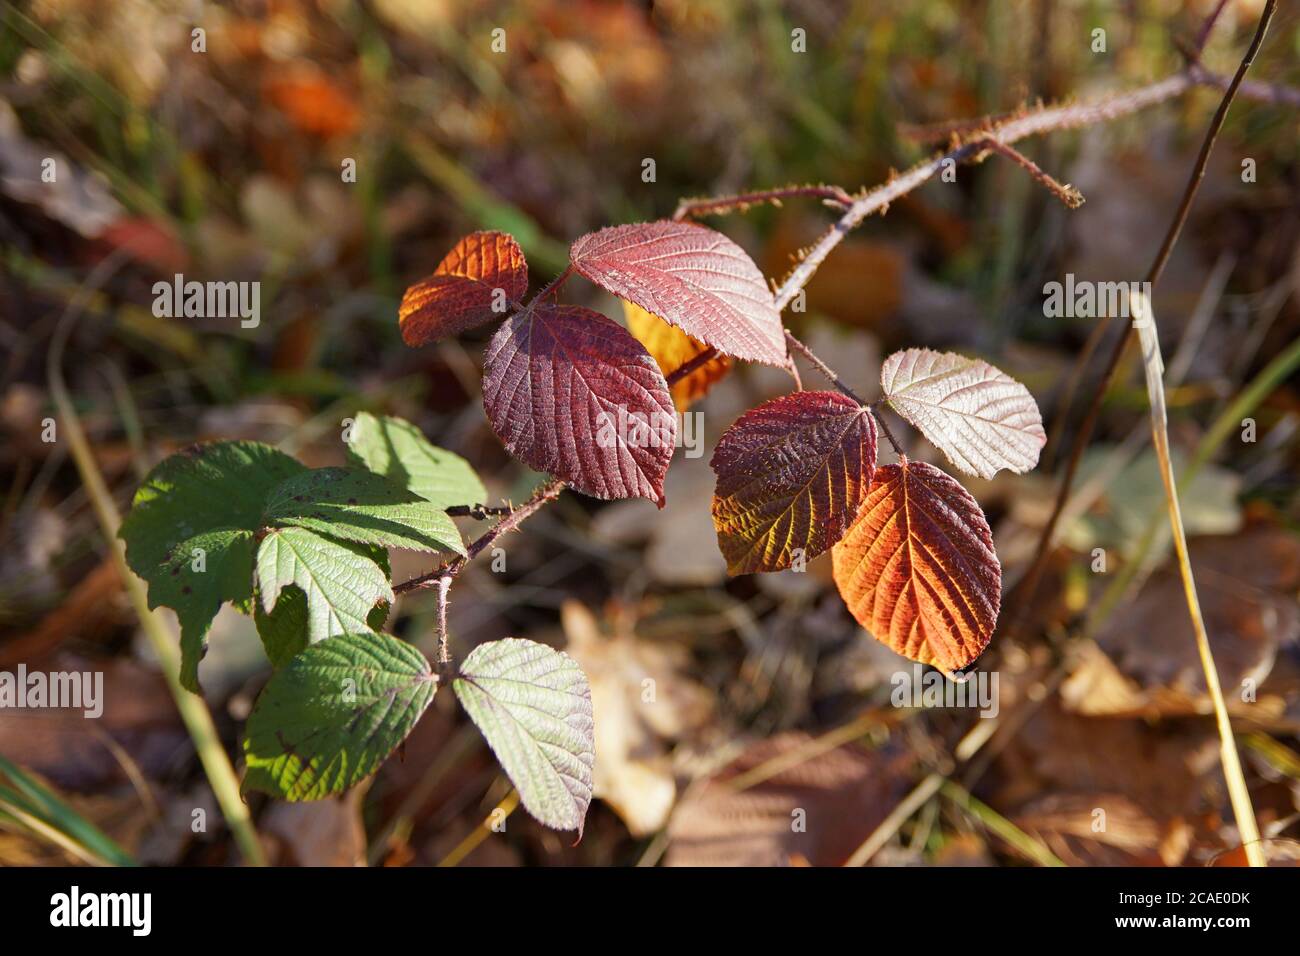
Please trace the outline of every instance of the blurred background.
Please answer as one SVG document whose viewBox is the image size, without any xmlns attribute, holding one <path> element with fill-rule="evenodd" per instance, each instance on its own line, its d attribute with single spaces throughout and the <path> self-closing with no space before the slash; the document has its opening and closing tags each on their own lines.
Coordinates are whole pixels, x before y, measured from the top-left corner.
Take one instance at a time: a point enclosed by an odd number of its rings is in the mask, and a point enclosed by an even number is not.
<svg viewBox="0 0 1300 956">
<path fill-rule="evenodd" d="M 137 862 L 223 866 L 239 859 L 114 567 L 66 442 L 41 440 L 53 408 L 45 362 L 61 316 L 74 313 L 63 367 L 100 471 L 122 510 L 152 464 L 196 439 L 266 440 L 316 466 L 343 462 L 343 420 L 363 409 L 404 416 L 475 465 L 495 496 L 520 502 L 540 479 L 507 456 L 483 418 L 478 381 L 487 328 L 417 351 L 401 344 L 396 317 L 400 295 L 468 231 L 504 229 L 524 246 L 536 289 L 565 266 L 569 242 L 599 226 L 670 216 L 680 199 L 809 182 L 871 187 L 931 152 L 916 128 L 1138 88 L 1176 72 L 1215 0 L 955 0 L 455 3 L 450 0 L 284 0 L 229 3 L 43 0 L 0 10 L 0 669 L 102 670 L 108 705 L 99 721 L 50 710 L 0 718 L 0 865 L 77 862 L 102 853 L 65 834 L 89 821 Z M 707 442 L 700 458 L 675 458 L 662 512 L 646 501 L 602 503 L 569 492 L 508 539 L 505 573 L 474 564 L 453 589 L 450 623 L 457 651 L 510 634 L 552 643 L 578 658 L 592 681 L 597 720 L 596 801 L 579 845 L 515 812 L 503 834 L 480 826 L 511 790 L 476 730 L 442 693 L 403 750 L 370 782 L 340 799 L 298 806 L 251 799 L 258 827 L 276 864 L 647 865 L 735 864 L 1192 865 L 1239 862 L 1214 728 L 1176 571 L 1170 567 L 1140 365 L 1129 355 L 1108 395 L 1041 585 L 1013 634 L 1003 625 L 979 667 L 999 675 L 999 717 L 981 721 L 972 710 L 891 706 L 891 675 L 910 666 L 855 625 L 830 583 L 828 555 L 795 572 L 727 580 L 709 518 L 711 442 L 744 410 L 791 387 L 773 370 L 738 367 L 697 405 Z M 1180 461 L 1200 464 L 1182 497 L 1198 580 L 1253 799 L 1275 863 L 1300 856 L 1300 509 L 1296 338 L 1300 323 L 1300 105 L 1240 98 L 1232 108 L 1186 230 L 1156 294 L 1169 373 L 1170 428 Z M 1111 124 L 1024 141 L 1020 148 L 1088 201 L 1070 212 L 1017 168 L 998 158 L 921 187 L 846 239 L 816 275 L 792 327 L 862 395 L 877 396 L 879 360 L 898 346 L 949 348 L 986 357 L 1028 385 L 1042 408 L 1050 442 L 1035 473 L 966 483 L 988 513 L 1010 586 L 1027 568 L 1105 346 L 1079 381 L 1072 414 L 1063 402 L 1095 319 L 1044 316 L 1044 282 L 1139 279 L 1161 243 L 1220 93 L 1204 87 Z M 207 699 L 231 755 L 269 669 L 250 619 L 223 608 L 201 671 Z M 835 217 L 813 201 L 707 220 L 742 244 L 775 282 Z M 173 277 L 261 282 L 261 324 L 154 316 L 152 285 Z M 1300 88 L 1300 10 L 1283 4 L 1250 78 Z M 1202 55 L 1206 68 L 1231 75 L 1253 33 L 1263 2 L 1231 0 Z M 433 641 L 431 597 L 403 597 L 389 627 L 427 651 Z M 4 803 L 20 781 L 47 787 L 60 811 L 43 831 Z M 563 295 L 622 320 L 617 300 L 576 279 Z M 395 552 L 395 582 L 429 570 L 429 558 Z M 907 432 L 915 455 L 941 464 L 940 454 Z M 56 158 L 57 183 L 38 178 L 45 157 Z M 207 832 L 191 830 L 194 809 L 207 808 Z M 1242 418 L 1256 420 L 1256 441 L 1242 441 Z"/>
</svg>

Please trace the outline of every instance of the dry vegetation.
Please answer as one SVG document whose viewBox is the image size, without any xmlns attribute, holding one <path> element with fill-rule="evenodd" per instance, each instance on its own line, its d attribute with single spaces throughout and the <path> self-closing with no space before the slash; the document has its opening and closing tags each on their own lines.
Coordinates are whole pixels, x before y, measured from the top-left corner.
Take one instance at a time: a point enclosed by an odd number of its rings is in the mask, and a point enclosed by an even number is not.
<svg viewBox="0 0 1300 956">
<path fill-rule="evenodd" d="M 713 526 L 711 451 L 741 413 L 792 389 L 788 373 L 760 365 L 718 363 L 672 397 L 700 413 L 699 456 L 679 449 L 663 485 L 666 506 L 561 494 L 502 539 L 504 571 L 488 552 L 464 566 L 444 608 L 437 588 L 403 588 L 385 628 L 434 656 L 442 612 L 455 654 L 510 635 L 565 649 L 588 674 L 596 720 L 595 796 L 580 843 L 529 820 L 496 760 L 450 694 L 440 694 L 396 758 L 344 797 L 297 805 L 250 795 L 246 813 L 271 864 L 478 865 L 1195 865 L 1246 863 L 1167 519 L 1140 348 L 1124 323 L 1047 312 L 1046 282 L 1140 280 L 1167 236 L 1212 117 L 1266 7 L 1263 1 L 785 3 L 455 3 L 444 0 L 285 0 L 206 7 L 199 23 L 180 2 L 41 0 L 0 12 L 0 668 L 104 673 L 103 717 L 47 709 L 0 716 L 0 865 L 107 861 L 216 866 L 249 857 L 220 814 L 222 751 L 239 771 L 245 720 L 270 673 L 251 617 L 223 608 L 200 671 L 204 695 L 178 707 L 105 538 L 106 501 L 122 514 L 149 468 L 197 440 L 263 440 L 315 467 L 344 464 L 343 423 L 361 411 L 400 416 L 473 464 L 495 504 L 524 502 L 546 480 L 506 454 L 479 400 L 488 326 L 414 350 L 401 341 L 399 301 L 465 233 L 494 228 L 519 240 L 536 290 L 567 267 L 570 241 L 603 225 L 695 215 L 748 251 L 786 306 L 806 284 L 805 312 L 785 311 L 788 328 L 867 402 L 877 399 L 882 359 L 917 345 L 985 357 L 1026 385 L 1041 409 L 1048 440 L 1036 472 L 965 480 L 992 526 L 1005 588 L 1002 617 L 977 670 L 996 676 L 996 717 L 968 707 L 896 707 L 895 675 L 913 666 L 862 630 L 837 594 L 829 552 L 797 571 L 729 577 Z M 1300 11 L 1283 4 L 1219 134 L 1184 228 L 1155 287 L 1170 437 L 1192 567 L 1264 854 L 1275 865 L 1300 859 L 1300 377 Z M 155 315 L 153 283 L 173 277 L 261 282 L 261 323 Z M 681 202 L 791 184 L 836 183 L 731 215 Z M 570 283 L 565 299 L 622 320 L 619 302 L 592 284 Z M 955 175 L 899 181 L 939 147 L 956 155 Z M 430 555 L 393 550 L 394 582 L 430 575 Z M 944 459 L 885 412 L 909 458 Z M 53 347 L 77 419 L 69 418 L 47 364 Z M 55 802 L 33 815 L 22 786 L 47 786 Z M 830 224 L 857 209 L 853 229 L 818 247 Z M 456 517 L 468 542 L 497 518 Z M 61 169 L 56 185 L 32 175 L 46 156 Z M 81 422 L 92 476 L 71 437 Z M 828 387 L 802 358 L 804 387 Z M 806 30 L 806 53 L 791 52 L 792 29 Z M 506 53 L 491 52 L 493 29 L 505 28 Z M 193 26 L 205 28 L 205 52 L 191 51 Z M 1053 517 L 1063 474 L 1078 469 Z"/>
</svg>

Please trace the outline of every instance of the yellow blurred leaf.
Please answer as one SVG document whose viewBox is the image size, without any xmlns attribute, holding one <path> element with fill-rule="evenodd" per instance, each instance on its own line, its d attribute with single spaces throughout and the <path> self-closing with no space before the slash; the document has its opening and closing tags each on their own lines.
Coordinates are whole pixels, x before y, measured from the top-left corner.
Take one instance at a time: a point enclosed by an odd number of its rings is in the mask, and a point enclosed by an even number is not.
<svg viewBox="0 0 1300 956">
<path fill-rule="evenodd" d="M 632 335 L 642 343 L 666 376 L 704 351 L 706 347 L 702 343 L 633 303 L 622 300 L 628 328 Z M 684 411 L 706 394 L 713 384 L 725 376 L 730 368 L 730 358 L 720 355 L 670 387 L 671 394 L 677 411 Z"/>
</svg>

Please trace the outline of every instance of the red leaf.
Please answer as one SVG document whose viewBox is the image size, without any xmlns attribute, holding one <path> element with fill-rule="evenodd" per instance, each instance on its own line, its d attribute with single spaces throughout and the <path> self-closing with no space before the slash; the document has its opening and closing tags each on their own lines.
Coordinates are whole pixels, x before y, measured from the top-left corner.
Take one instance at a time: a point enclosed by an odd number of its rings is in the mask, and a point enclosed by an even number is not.
<svg viewBox="0 0 1300 956">
<path fill-rule="evenodd" d="M 408 288 L 399 307 L 399 322 L 404 342 L 411 347 L 418 347 L 502 317 L 509 301 L 521 299 L 527 291 L 528 281 L 526 262 L 522 251 L 512 236 L 498 232 L 476 232 L 465 237 L 444 257 L 433 274 Z"/>
<path fill-rule="evenodd" d="M 879 468 L 856 522 L 833 550 L 833 574 L 839 591 L 856 620 L 895 652 L 952 673 L 976 660 L 989 644 L 996 622 L 1001 600 L 1001 569 L 993 546 L 992 535 L 979 504 L 957 481 L 928 463 L 906 460 Z"/>
<path fill-rule="evenodd" d="M 690 223 L 662 221 L 606 228 L 578 239 L 571 248 L 571 261 L 578 272 L 606 290 L 633 303 L 675 325 L 694 338 L 733 357 L 784 367 L 789 363 L 783 329 L 774 298 L 757 266 L 741 248 L 719 232 Z"/>
<path fill-rule="evenodd" d="M 808 558 L 821 554 L 841 538 L 863 502 L 875 470 L 877 438 L 874 420 L 867 409 L 840 393 L 802 391 L 774 399 L 742 415 L 721 438 L 710 464 L 719 478 L 713 502 L 714 526 L 731 575 L 791 568 L 797 548 Z"/>
<path fill-rule="evenodd" d="M 489 422 L 509 451 L 532 468 L 555 475 L 582 492 L 600 498 L 646 497 L 663 506 L 663 481 L 674 450 L 677 422 L 665 380 L 653 358 L 626 330 L 603 315 L 582 307 L 539 304 L 514 316 L 492 337 L 484 365 L 483 399 Z"/>
<path fill-rule="evenodd" d="M 142 217 L 124 217 L 116 220 L 105 228 L 98 240 L 111 250 L 123 249 L 136 261 L 155 268 L 169 276 L 185 270 L 189 263 L 189 254 L 181 240 L 169 226 L 162 222 Z"/>
</svg>

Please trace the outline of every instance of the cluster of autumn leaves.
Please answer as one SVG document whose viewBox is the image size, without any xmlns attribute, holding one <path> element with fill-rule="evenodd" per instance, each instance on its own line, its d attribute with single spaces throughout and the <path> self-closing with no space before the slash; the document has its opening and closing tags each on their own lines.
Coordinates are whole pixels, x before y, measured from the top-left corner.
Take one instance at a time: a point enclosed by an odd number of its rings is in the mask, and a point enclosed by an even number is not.
<svg viewBox="0 0 1300 956">
<path fill-rule="evenodd" d="M 575 241 L 565 275 L 525 305 L 528 282 L 525 256 L 511 235 L 482 231 L 462 238 L 431 275 L 408 289 L 398 313 L 404 341 L 413 348 L 503 318 L 484 355 L 483 404 L 492 428 L 515 458 L 601 499 L 644 497 L 663 505 L 663 483 L 675 446 L 675 408 L 685 408 L 726 372 L 732 358 L 787 368 L 791 363 L 777 306 L 760 270 L 738 245 L 714 230 L 683 221 L 663 221 L 606 228 Z M 719 543 L 732 574 L 784 571 L 831 549 L 835 582 L 851 613 L 871 634 L 902 655 L 952 672 L 968 666 L 986 649 L 996 624 L 1001 599 L 1001 571 L 988 524 L 978 503 L 958 482 L 931 464 L 906 459 L 878 467 L 878 432 L 873 410 L 839 391 L 800 391 L 767 402 L 743 414 L 721 438 L 710 463 L 718 479 L 712 510 Z M 911 348 L 891 355 L 881 368 L 882 400 L 939 448 L 956 468 L 987 479 L 1003 468 L 1022 473 L 1034 467 L 1046 438 L 1037 405 L 1026 388 L 988 363 L 950 353 Z M 554 302 L 554 291 L 574 271 L 624 301 L 628 329 L 588 308 Z M 621 415 L 659 423 L 661 441 L 635 441 L 604 426 Z M 709 349 L 718 355 L 669 388 L 664 377 Z"/>
</svg>

